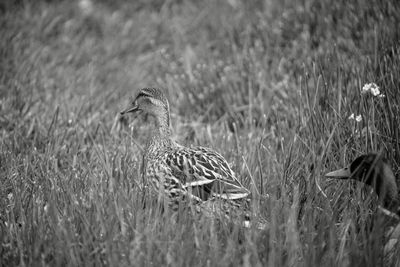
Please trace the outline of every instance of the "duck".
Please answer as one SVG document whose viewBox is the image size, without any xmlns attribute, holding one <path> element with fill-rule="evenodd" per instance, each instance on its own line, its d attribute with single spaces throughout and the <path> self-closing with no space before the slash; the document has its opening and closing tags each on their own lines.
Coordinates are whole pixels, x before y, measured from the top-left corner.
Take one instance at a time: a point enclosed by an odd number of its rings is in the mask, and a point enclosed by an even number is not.
<svg viewBox="0 0 400 267">
<path fill-rule="evenodd" d="M 356 180 L 372 187 L 378 198 L 379 202 L 383 208 L 400 216 L 400 198 L 395 176 L 388 162 L 381 155 L 374 153 L 370 153 L 359 156 L 355 159 L 347 166 L 341 169 L 329 172 L 325 174 L 325 177 L 336 179 L 351 179 Z"/>
<path fill-rule="evenodd" d="M 353 179 L 372 187 L 374 192 L 377 196 L 380 205 L 379 209 L 385 216 L 389 216 L 387 221 L 392 224 L 385 232 L 386 241 L 384 248 L 385 261 L 388 266 L 400 266 L 400 259 L 395 251 L 398 251 L 398 241 L 400 238 L 400 196 L 396 182 L 396 179 L 391 167 L 386 159 L 383 158 L 380 154 L 374 153 L 368 153 L 355 158 L 347 167 L 326 173 L 324 177 L 336 179 Z"/>
<path fill-rule="evenodd" d="M 190 199 L 193 203 L 200 204 L 212 200 L 218 200 L 231 201 L 240 206 L 240 201 L 249 198 L 250 192 L 239 180 L 225 158 L 221 154 L 210 148 L 198 146 L 192 147 L 181 145 L 172 139 L 171 128 L 170 122 L 171 122 L 169 102 L 161 89 L 157 88 L 142 88 L 137 93 L 126 109 L 120 112 L 121 117 L 130 113 L 147 114 L 155 119 L 155 126 L 150 134 L 144 150 L 143 159 L 143 169 L 142 171 L 145 181 L 149 183 L 151 190 L 161 196 L 162 194 L 162 200 L 167 202 L 169 206 L 175 209 L 183 199 Z"/>
</svg>

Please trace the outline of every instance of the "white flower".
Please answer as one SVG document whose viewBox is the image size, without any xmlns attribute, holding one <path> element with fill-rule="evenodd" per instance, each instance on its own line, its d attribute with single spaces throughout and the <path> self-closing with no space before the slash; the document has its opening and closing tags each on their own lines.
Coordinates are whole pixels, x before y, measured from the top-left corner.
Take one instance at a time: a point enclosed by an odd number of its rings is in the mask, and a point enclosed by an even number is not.
<svg viewBox="0 0 400 267">
<path fill-rule="evenodd" d="M 384 97 L 384 96 L 385 95 L 381 94 L 379 86 L 378 86 L 374 83 L 368 83 L 364 85 L 361 91 L 362 94 L 365 94 L 370 92 L 373 96 Z"/>
<path fill-rule="evenodd" d="M 373 95 L 376 96 L 380 95 L 380 92 L 379 87 L 377 87 L 376 85 L 372 87 L 371 88 L 370 90 Z"/>
<path fill-rule="evenodd" d="M 364 94 L 368 93 L 370 89 L 370 84 L 365 84 L 362 88 L 361 93 Z"/>
<path fill-rule="evenodd" d="M 350 120 L 356 120 L 356 122 L 361 122 L 362 120 L 362 116 L 360 115 L 354 115 L 354 113 L 352 114 L 347 118 Z"/>
</svg>

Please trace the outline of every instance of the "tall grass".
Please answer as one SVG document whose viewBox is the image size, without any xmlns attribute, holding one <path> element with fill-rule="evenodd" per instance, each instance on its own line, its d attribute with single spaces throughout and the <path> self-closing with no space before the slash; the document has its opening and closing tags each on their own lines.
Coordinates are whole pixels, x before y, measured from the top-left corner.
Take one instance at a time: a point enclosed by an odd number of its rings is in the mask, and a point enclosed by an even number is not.
<svg viewBox="0 0 400 267">
<path fill-rule="evenodd" d="M 1 4 L 0 73 L 0 165 L 0 219 L 1 229 L 0 266 L 45 266 L 69 265 L 154 266 L 380 266 L 384 264 L 383 245 L 387 223 L 378 216 L 372 216 L 375 200 L 360 185 L 326 180 L 322 174 L 347 164 L 354 156 L 371 151 L 382 151 L 389 160 L 398 178 L 400 167 L 399 122 L 400 114 L 400 54 L 399 39 L 400 7 L 397 1 L 322 1 L 306 0 L 299 3 L 283 1 L 86 1 L 37 1 L 5 2 Z M 147 193 L 140 174 L 142 148 L 152 121 L 145 117 L 119 122 L 116 116 L 136 90 L 146 86 L 163 87 L 170 100 L 174 136 L 180 143 L 209 146 L 220 152 L 232 163 L 239 178 L 254 192 L 253 215 L 269 221 L 267 229 L 244 229 L 226 218 L 212 219 L 194 213 L 184 204 L 177 214 L 162 212 Z M 372 82 L 378 84 L 385 98 L 360 93 L 363 85 Z M 351 114 L 362 116 L 361 122 L 349 119 Z"/>
</svg>

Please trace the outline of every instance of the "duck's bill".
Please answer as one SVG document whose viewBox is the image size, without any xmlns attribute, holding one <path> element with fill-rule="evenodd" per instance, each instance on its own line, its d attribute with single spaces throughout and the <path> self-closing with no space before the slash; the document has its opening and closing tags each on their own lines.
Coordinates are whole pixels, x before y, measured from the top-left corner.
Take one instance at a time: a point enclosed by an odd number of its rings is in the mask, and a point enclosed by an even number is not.
<svg viewBox="0 0 400 267">
<path fill-rule="evenodd" d="M 325 177 L 330 178 L 341 179 L 345 179 L 350 177 L 351 175 L 350 171 L 348 167 L 345 168 L 341 169 L 340 169 L 330 172 L 326 174 L 325 173 Z"/>
<path fill-rule="evenodd" d="M 139 109 L 137 104 L 135 104 L 128 107 L 128 108 L 120 112 L 120 115 L 123 115 L 127 113 L 130 113 L 139 111 L 141 109 Z"/>
</svg>

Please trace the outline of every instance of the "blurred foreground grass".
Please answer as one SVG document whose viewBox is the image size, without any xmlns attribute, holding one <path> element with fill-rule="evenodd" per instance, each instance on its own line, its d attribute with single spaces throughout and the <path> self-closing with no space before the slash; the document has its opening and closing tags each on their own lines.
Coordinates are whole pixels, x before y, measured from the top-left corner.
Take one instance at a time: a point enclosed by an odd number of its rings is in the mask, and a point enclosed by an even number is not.
<svg viewBox="0 0 400 267">
<path fill-rule="evenodd" d="M 0 225 L 1 229 L 0 266 L 68 265 L 77 266 L 103 265 L 120 266 L 237 266 L 380 266 L 384 264 L 383 247 L 385 226 L 381 218 L 370 217 L 371 201 L 361 202 L 363 190 L 359 185 L 325 180 L 322 174 L 347 163 L 356 155 L 370 151 L 383 151 L 398 177 L 400 166 L 400 94 L 400 4 L 396 1 L 238 1 L 96 1 L 6 1 L 0 4 L 0 136 Z M 233 165 L 240 178 L 254 193 L 269 194 L 269 201 L 254 204 L 258 216 L 269 219 L 270 225 L 266 230 L 242 229 L 225 219 L 217 220 L 195 216 L 184 210 L 177 217 L 168 213 L 160 214 L 152 203 L 143 209 L 144 193 L 140 176 L 141 151 L 150 124 L 142 117 L 113 128 L 116 116 L 138 88 L 151 86 L 164 87 L 170 100 L 174 133 L 181 143 L 209 146 L 221 152 Z M 365 83 L 377 83 L 384 98 L 360 93 Z M 353 114 L 363 120 L 348 119 Z"/>
</svg>

